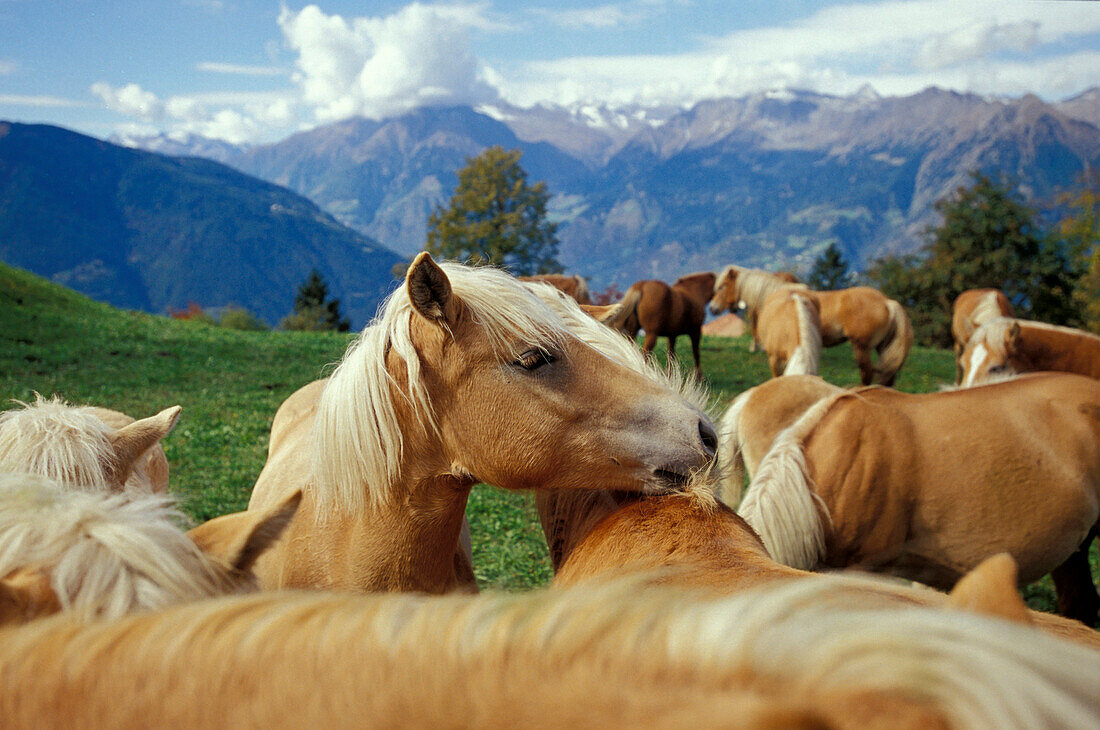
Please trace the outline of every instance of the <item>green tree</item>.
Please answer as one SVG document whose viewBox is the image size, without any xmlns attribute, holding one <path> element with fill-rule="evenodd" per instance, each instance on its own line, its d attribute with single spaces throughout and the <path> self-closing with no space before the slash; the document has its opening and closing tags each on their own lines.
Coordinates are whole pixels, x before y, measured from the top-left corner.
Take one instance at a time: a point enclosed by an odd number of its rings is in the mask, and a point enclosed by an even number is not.
<svg viewBox="0 0 1100 730">
<path fill-rule="evenodd" d="M 467 165 L 458 172 L 459 184 L 447 207 L 437 208 L 430 216 L 426 250 L 436 257 L 478 264 L 491 264 L 503 266 L 516 276 L 559 272 L 563 269 L 557 260 L 558 244 L 555 234 L 557 226 L 546 219 L 547 202 L 550 196 L 543 181 L 529 186 L 526 173 L 519 164 L 520 150 L 505 151 L 501 146 L 488 147 L 480 156 L 467 159 Z"/>
<path fill-rule="evenodd" d="M 1004 182 L 999 183 L 975 172 L 971 187 L 961 187 L 934 206 L 943 217 L 942 224 L 929 230 L 930 240 L 917 256 L 880 258 L 867 272 L 870 281 L 908 307 L 918 338 L 929 344 L 950 345 L 950 316 L 954 298 L 964 290 L 990 286 L 1004 291 L 1022 317 L 1064 323 L 1072 319 L 1074 311 L 1070 299 L 1073 277 L 1061 242 L 1043 233 L 1035 222 L 1036 214 Z"/>
<path fill-rule="evenodd" d="M 285 330 L 306 330 L 311 331 L 334 330 L 345 333 L 351 327 L 348 319 L 341 316 L 339 309 L 340 299 L 328 299 L 328 286 L 315 268 L 304 283 L 299 287 L 295 300 L 293 313 L 282 320 L 279 326 Z"/>
<path fill-rule="evenodd" d="M 1058 202 L 1069 209 L 1057 226 L 1057 231 L 1065 243 L 1066 253 L 1076 277 L 1072 297 L 1081 326 L 1093 332 L 1100 333 L 1100 177 L 1094 175 L 1089 178 L 1083 178 L 1081 190 L 1061 195 Z"/>
<path fill-rule="evenodd" d="M 852 275 L 849 269 L 849 264 L 840 249 L 835 242 L 831 242 L 828 246 L 815 261 L 807 278 L 806 282 L 812 289 L 826 291 L 840 289 L 850 286 L 852 281 Z"/>
<path fill-rule="evenodd" d="M 263 331 L 268 329 L 267 325 L 245 308 L 234 305 L 230 305 L 223 308 L 218 319 L 218 325 L 224 328 L 249 331 Z"/>
</svg>

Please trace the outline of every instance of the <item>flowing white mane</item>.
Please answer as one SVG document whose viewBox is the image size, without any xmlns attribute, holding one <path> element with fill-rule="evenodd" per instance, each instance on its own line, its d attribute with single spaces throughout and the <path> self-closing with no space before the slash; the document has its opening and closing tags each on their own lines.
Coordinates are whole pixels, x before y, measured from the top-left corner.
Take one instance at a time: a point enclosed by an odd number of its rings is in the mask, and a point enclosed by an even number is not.
<svg viewBox="0 0 1100 730">
<path fill-rule="evenodd" d="M 492 706 L 492 697 L 522 697 L 526 687 L 586 687 L 595 675 L 615 682 L 631 676 L 645 686 L 668 682 L 669 692 L 692 686 L 730 693 L 756 682 L 782 688 L 787 699 L 826 703 L 834 696 L 879 692 L 936 708 L 954 728 L 1094 727 L 1100 712 L 1100 653 L 1045 634 L 1031 627 L 958 611 L 905 606 L 866 589 L 877 584 L 857 577 L 821 576 L 813 579 L 785 581 L 718 599 L 679 589 L 646 587 L 641 579 L 516 595 L 442 596 L 395 594 L 359 596 L 319 593 L 263 593 L 248 597 L 199 602 L 158 614 L 76 628 L 67 620 L 40 621 L 4 635 L 0 671 L 16 672 L 25 655 L 79 656 L 82 669 L 127 680 L 156 666 L 149 683 L 165 695 L 166 708 L 183 702 L 264 703 L 287 688 L 281 684 L 304 658 L 339 697 L 355 696 L 364 722 L 387 717 L 362 683 L 384 666 L 394 671 L 383 691 L 454 709 L 454 692 L 479 690 L 483 709 Z M 190 673 L 217 666 L 222 687 L 232 687 L 236 678 L 259 678 L 255 697 L 224 691 L 215 699 L 177 696 Z M 473 672 L 495 679 L 491 686 L 469 684 Z M 38 677 L 18 677 L 25 683 L 44 681 Z"/>
<path fill-rule="evenodd" d="M 58 398 L 46 399 L 37 394 L 34 404 L 18 402 L 22 407 L 0 413 L 0 471 L 38 474 L 77 488 L 92 490 L 108 490 L 106 468 L 114 454 L 109 438 L 113 430 L 99 418 L 91 407 L 70 405 Z"/>
<path fill-rule="evenodd" d="M 367 506 L 391 502 L 402 456 L 403 439 L 392 399 L 400 386 L 386 369 L 386 352 L 393 352 L 404 364 L 406 383 L 399 395 L 411 405 L 419 427 L 436 430 L 432 405 L 420 376 L 420 359 L 409 332 L 414 311 L 405 286 L 401 286 L 384 302 L 380 313 L 350 346 L 320 397 L 315 425 L 312 484 L 319 514 L 329 514 L 338 509 L 360 514 Z M 503 271 L 487 267 L 475 268 L 452 263 L 441 263 L 454 293 L 502 357 L 513 358 L 532 346 L 560 347 L 570 337 L 579 339 L 608 358 L 668 383 L 669 378 L 648 367 L 638 349 L 623 337 L 592 319 L 569 297 L 548 284 L 522 283 Z M 686 382 L 679 388 L 692 392 Z"/>
<path fill-rule="evenodd" d="M 747 310 L 753 311 L 763 305 L 765 299 L 774 291 L 785 288 L 800 290 L 805 290 L 809 288 L 802 284 L 794 284 L 765 271 L 756 269 L 741 269 L 738 276 L 738 299 L 744 302 Z"/>
<path fill-rule="evenodd" d="M 1004 316 L 999 306 L 998 297 L 999 292 L 995 290 L 987 292 L 981 296 L 970 314 L 969 319 L 975 328 L 979 327 L 983 324 L 996 318 L 1000 318 Z"/>
<path fill-rule="evenodd" d="M 116 618 L 138 610 L 149 610 L 229 592 L 236 587 L 227 571 L 215 568 L 180 527 L 187 521 L 168 498 L 158 495 L 132 495 L 74 491 L 35 474 L 0 474 L 0 578 L 18 569 L 48 571 L 51 585 L 63 609 L 74 611 L 86 618 Z"/>
</svg>

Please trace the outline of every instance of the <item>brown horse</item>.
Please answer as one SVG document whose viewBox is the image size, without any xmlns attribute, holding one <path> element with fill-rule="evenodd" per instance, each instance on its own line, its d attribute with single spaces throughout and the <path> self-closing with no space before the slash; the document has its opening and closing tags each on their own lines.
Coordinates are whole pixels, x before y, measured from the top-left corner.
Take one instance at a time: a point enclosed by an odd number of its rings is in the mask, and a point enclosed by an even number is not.
<svg viewBox="0 0 1100 730">
<path fill-rule="evenodd" d="M 705 308 L 714 286 L 715 276 L 712 272 L 698 272 L 680 278 L 670 286 L 660 280 L 644 280 L 632 284 L 621 301 L 623 314 L 627 318 L 622 328 L 625 333 L 632 338 L 636 337 L 639 329 L 646 331 L 643 349 L 648 355 L 654 348 L 659 336 L 668 338 L 668 354 L 670 364 L 675 357 L 675 343 L 678 336 L 685 334 L 690 337 L 696 377 L 702 378 L 700 351 L 701 328 L 706 315 Z"/>
<path fill-rule="evenodd" d="M 667 727 L 808 728 L 1091 727 L 1100 722 L 1100 653 L 1019 624 L 956 611 L 861 600 L 865 581 L 822 575 L 818 580 L 778 583 L 724 598 L 628 581 L 519 595 L 448 596 L 273 593 L 209 600 L 110 622 L 85 623 L 68 615 L 0 631 L 0 714 L 15 727 L 351 728 L 356 727 Z"/>
<path fill-rule="evenodd" d="M 437 263 L 422 253 L 374 323 L 364 330 L 325 385 L 315 402 L 309 394 L 293 396 L 292 417 L 273 430 L 269 457 L 253 491 L 249 510 L 269 507 L 291 491 L 303 489 L 302 506 L 281 541 L 257 563 L 256 572 L 264 586 L 337 587 L 364 590 L 416 590 L 439 593 L 464 584 L 454 565 L 469 489 L 480 480 L 506 489 L 581 488 L 594 478 L 619 489 L 658 492 L 676 488 L 713 457 L 717 437 L 702 411 L 683 399 L 660 373 L 640 366 L 643 357 L 629 341 L 585 315 L 575 303 L 550 286 L 528 286 L 500 271 Z"/>
<path fill-rule="evenodd" d="M 1100 337 L 1081 330 L 1025 320 L 1001 317 L 986 321 L 971 337 L 960 359 L 963 385 L 968 387 L 992 379 L 1020 373 L 1043 371 L 1069 372 L 1100 379 Z"/>
<path fill-rule="evenodd" d="M 738 512 L 758 531 L 773 558 L 797 568 L 859 566 L 946 588 L 992 553 L 1007 552 L 1019 563 L 1021 580 L 1027 584 L 1052 571 L 1062 613 L 1092 625 L 1100 603 L 1090 575 L 1086 553 L 1100 517 L 1100 381 L 1071 374 L 1044 373 L 977 388 L 914 396 L 876 387 L 842 392 L 818 401 L 777 437 L 756 471 Z"/>
<path fill-rule="evenodd" d="M 961 362 L 962 353 L 974 332 L 984 323 L 998 317 L 1015 317 L 1014 309 L 1006 296 L 998 289 L 987 288 L 966 290 L 959 295 L 953 303 L 952 323 L 952 332 L 956 362 L 956 385 L 962 382 L 963 372 Z"/>
<path fill-rule="evenodd" d="M 726 266 L 716 278 L 709 302 L 710 311 L 717 316 L 726 311 L 735 312 L 739 309 L 745 309 L 745 318 L 752 336 L 749 351 L 754 352 L 758 350 L 761 344 L 757 339 L 757 319 L 760 310 L 768 296 L 779 289 L 788 288 L 809 289 L 791 272 L 778 272 L 772 273 L 757 269 L 751 269 L 730 264 Z"/>
<path fill-rule="evenodd" d="M 544 275 L 522 276 L 517 278 L 521 281 L 547 283 L 572 297 L 578 304 L 585 305 L 592 304 L 589 290 L 586 280 L 581 275 L 545 274 Z"/>
<path fill-rule="evenodd" d="M 802 290 L 778 290 L 769 296 L 760 310 L 757 320 L 757 334 L 764 350 L 767 354 L 772 376 L 803 374 L 817 375 L 822 349 L 821 322 L 817 302 Z"/>
<path fill-rule="evenodd" d="M 912 346 L 913 332 L 909 318 L 900 304 L 871 287 L 854 287 L 833 291 L 810 291 L 799 285 L 792 285 L 767 272 L 728 266 L 717 279 L 709 306 L 714 314 L 744 306 L 750 323 L 757 319 L 760 309 L 769 295 L 782 288 L 799 289 L 817 302 L 820 314 L 823 347 L 831 347 L 847 341 L 851 343 L 862 384 L 892 385 Z M 872 361 L 872 350 L 878 354 L 878 363 Z"/>
<path fill-rule="evenodd" d="M 241 513 L 220 517 L 185 533 L 179 526 L 184 518 L 163 495 L 110 493 L 106 488 L 87 492 L 60 485 L 44 477 L 25 474 L 0 474 L 0 623 L 25 621 L 64 610 L 89 618 L 113 619 L 135 611 L 158 609 L 175 603 L 255 589 L 251 568 L 256 558 L 277 538 L 298 505 L 296 497 L 268 513 Z"/>
<path fill-rule="evenodd" d="M 34 403 L 0 413 L 0 472 L 18 472 L 42 475 L 77 489 L 103 489 L 136 493 L 166 493 L 168 484 L 168 462 L 159 441 L 175 427 L 181 411 L 180 406 L 173 406 L 153 416 L 136 421 L 123 413 L 99 407 L 70 405 L 57 398 L 47 399 L 37 396 Z"/>
</svg>

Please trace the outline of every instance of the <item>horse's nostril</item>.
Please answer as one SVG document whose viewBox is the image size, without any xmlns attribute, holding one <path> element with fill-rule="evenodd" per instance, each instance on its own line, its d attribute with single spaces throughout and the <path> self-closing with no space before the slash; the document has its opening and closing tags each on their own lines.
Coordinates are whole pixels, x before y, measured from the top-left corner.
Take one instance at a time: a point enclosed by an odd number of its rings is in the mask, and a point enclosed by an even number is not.
<svg viewBox="0 0 1100 730">
<path fill-rule="evenodd" d="M 718 444 L 718 439 L 716 433 L 711 425 L 707 421 L 700 419 L 698 427 L 700 438 L 705 449 L 710 456 L 714 456 L 717 450 Z"/>
</svg>

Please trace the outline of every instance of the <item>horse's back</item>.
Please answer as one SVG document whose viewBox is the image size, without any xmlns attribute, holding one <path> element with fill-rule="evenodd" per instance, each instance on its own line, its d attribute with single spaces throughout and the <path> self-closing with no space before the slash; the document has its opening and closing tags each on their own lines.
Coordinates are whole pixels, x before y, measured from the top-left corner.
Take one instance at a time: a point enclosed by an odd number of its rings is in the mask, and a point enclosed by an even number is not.
<svg viewBox="0 0 1100 730">
<path fill-rule="evenodd" d="M 318 402 L 327 380 L 318 380 L 307 384 L 290 395 L 278 409 L 272 423 L 267 460 L 253 488 L 249 503 L 249 509 L 262 509 L 279 503 L 295 491 L 304 487 L 309 477 L 311 432 Z"/>
<path fill-rule="evenodd" d="M 792 375 L 774 378 L 752 389 L 741 412 L 739 433 L 743 434 L 741 446 L 743 459 L 747 470 L 752 474 L 780 432 L 792 424 L 809 408 L 823 398 L 833 395 L 842 389 L 814 375 Z"/>
</svg>

